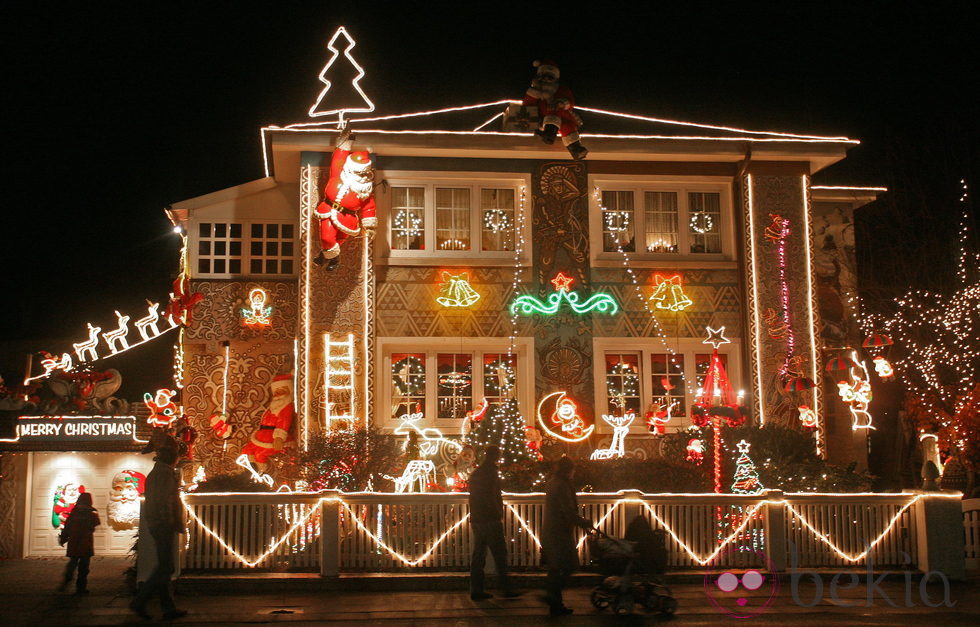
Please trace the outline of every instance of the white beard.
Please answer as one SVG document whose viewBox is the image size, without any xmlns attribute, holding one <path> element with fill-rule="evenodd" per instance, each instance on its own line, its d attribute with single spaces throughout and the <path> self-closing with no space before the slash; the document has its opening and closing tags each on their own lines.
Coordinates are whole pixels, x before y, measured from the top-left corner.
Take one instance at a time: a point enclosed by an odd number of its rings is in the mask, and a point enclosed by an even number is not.
<svg viewBox="0 0 980 627">
<path fill-rule="evenodd" d="M 369 197 L 373 191 L 373 181 L 364 182 L 360 182 L 354 174 L 345 166 L 339 175 L 345 189 L 353 192 L 359 199 L 363 200 Z M 346 194 L 341 194 L 339 200 Z"/>
<path fill-rule="evenodd" d="M 108 519 L 111 527 L 116 530 L 122 530 L 133 529 L 137 527 L 139 520 L 140 507 L 138 499 L 130 500 L 114 500 L 114 496 L 110 500 L 107 506 Z"/>
<path fill-rule="evenodd" d="M 268 407 L 268 411 L 275 415 L 278 415 L 282 409 L 292 402 L 292 396 L 289 394 L 278 397 L 274 395 Z"/>
</svg>

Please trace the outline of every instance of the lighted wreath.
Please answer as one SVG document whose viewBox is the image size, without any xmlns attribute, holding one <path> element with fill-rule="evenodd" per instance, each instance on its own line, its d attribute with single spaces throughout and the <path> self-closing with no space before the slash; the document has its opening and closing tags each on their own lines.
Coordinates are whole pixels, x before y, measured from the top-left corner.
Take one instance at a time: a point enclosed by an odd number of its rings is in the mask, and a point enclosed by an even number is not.
<svg viewBox="0 0 980 627">
<path fill-rule="evenodd" d="M 424 385 L 425 367 L 423 362 L 413 355 L 409 355 L 393 363 L 392 368 L 392 379 L 396 389 L 401 396 L 416 396 L 421 395 L 424 390 Z"/>
</svg>

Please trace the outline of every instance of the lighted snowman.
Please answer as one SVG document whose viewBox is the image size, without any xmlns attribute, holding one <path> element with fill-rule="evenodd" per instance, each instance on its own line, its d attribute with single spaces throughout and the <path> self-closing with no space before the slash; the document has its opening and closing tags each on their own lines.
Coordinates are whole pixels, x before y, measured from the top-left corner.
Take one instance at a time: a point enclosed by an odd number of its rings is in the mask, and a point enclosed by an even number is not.
<svg viewBox="0 0 980 627">
<path fill-rule="evenodd" d="M 140 497 L 143 493 L 146 477 L 141 473 L 130 470 L 123 470 L 113 477 L 107 510 L 109 523 L 112 528 L 117 531 L 134 529 L 138 526 L 140 511 Z"/>
</svg>

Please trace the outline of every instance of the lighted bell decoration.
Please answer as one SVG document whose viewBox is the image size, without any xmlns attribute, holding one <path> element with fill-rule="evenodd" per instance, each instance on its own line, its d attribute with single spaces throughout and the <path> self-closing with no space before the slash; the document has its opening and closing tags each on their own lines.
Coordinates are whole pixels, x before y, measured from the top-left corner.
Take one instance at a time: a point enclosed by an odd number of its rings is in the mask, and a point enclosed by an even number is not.
<svg viewBox="0 0 980 627">
<path fill-rule="evenodd" d="M 880 334 L 874 334 L 863 340 L 862 345 L 863 348 L 876 348 L 893 345 L 893 341 L 888 335 Z"/>
<path fill-rule="evenodd" d="M 844 357 L 837 357 L 832 359 L 826 364 L 825 369 L 829 373 L 841 371 L 847 371 L 856 366 L 856 365 L 851 359 Z"/>
<path fill-rule="evenodd" d="M 666 279 L 659 275 L 655 275 L 656 287 L 650 298 L 655 304 L 656 308 L 677 312 L 688 307 L 694 303 L 683 291 L 680 281 L 680 275 L 675 275 Z"/>
<path fill-rule="evenodd" d="M 437 303 L 445 307 L 468 307 L 476 303 L 482 296 L 474 290 L 468 281 L 468 273 L 462 273 L 458 275 L 453 275 L 447 272 L 442 273 L 443 282 L 440 286 L 440 295 L 435 299 Z"/>
</svg>

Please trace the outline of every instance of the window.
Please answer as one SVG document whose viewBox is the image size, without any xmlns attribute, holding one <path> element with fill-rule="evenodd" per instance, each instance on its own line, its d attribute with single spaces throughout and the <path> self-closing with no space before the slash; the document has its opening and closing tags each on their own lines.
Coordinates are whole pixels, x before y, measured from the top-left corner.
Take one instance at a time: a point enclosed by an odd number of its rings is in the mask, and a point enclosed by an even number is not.
<svg viewBox="0 0 980 627">
<path fill-rule="evenodd" d="M 730 253 L 726 244 L 729 200 L 727 185 L 704 183 L 637 183 L 597 180 L 593 182 L 602 190 L 600 201 L 596 202 L 593 215 L 598 218 L 592 232 L 594 237 L 601 237 L 601 248 L 597 247 L 599 258 L 613 259 L 620 249 L 633 254 L 634 259 L 665 259 L 681 256 L 713 255 L 717 257 Z"/>
<path fill-rule="evenodd" d="M 690 408 L 696 400 L 710 363 L 711 353 L 705 351 L 699 340 L 681 340 L 681 345 L 675 354 L 665 353 L 659 340 L 644 346 L 645 341 L 634 338 L 596 338 L 595 343 L 595 358 L 605 376 L 596 381 L 596 400 L 603 413 L 621 415 L 625 412 L 634 411 L 638 417 L 634 424 L 634 432 L 646 431 L 645 416 L 655 403 L 657 411 L 670 407 L 671 420 L 665 425 L 669 431 L 679 430 L 691 425 Z M 737 368 L 737 360 L 729 360 L 729 355 L 737 354 L 737 347 L 733 343 L 723 346 L 729 351 L 718 354 L 737 393 L 739 374 L 730 368 Z M 606 426 L 600 422 L 598 426 L 602 431 Z"/>
<path fill-rule="evenodd" d="M 518 225 L 518 215 L 520 188 L 526 184 L 523 179 L 503 180 L 487 180 L 483 177 L 475 175 L 471 178 L 448 181 L 417 182 L 412 180 L 401 181 L 389 179 L 387 222 L 390 236 L 390 256 L 397 258 L 426 257 L 509 258 L 516 247 L 516 228 L 524 228 L 528 225 Z"/>
<path fill-rule="evenodd" d="M 423 413 L 425 423 L 451 430 L 462 427 L 466 414 L 486 400 L 492 407 L 512 398 L 518 398 L 526 420 L 530 423 L 533 419 L 533 378 L 528 357 L 533 340 L 519 337 L 514 354 L 507 354 L 508 340 L 463 338 L 462 345 L 459 338 L 387 338 L 379 341 L 384 373 L 379 373 L 379 417 L 393 427 L 397 427 L 403 415 Z M 411 348 L 421 345 L 425 345 L 425 349 Z"/>
<path fill-rule="evenodd" d="M 293 275 L 295 258 L 295 225 L 291 223 L 200 222 L 197 231 L 196 261 L 197 275 L 202 276 L 261 275 Z"/>
<path fill-rule="evenodd" d="M 200 223 L 199 228 L 197 273 L 202 274 L 241 274 L 242 262 L 242 223 Z"/>
</svg>

